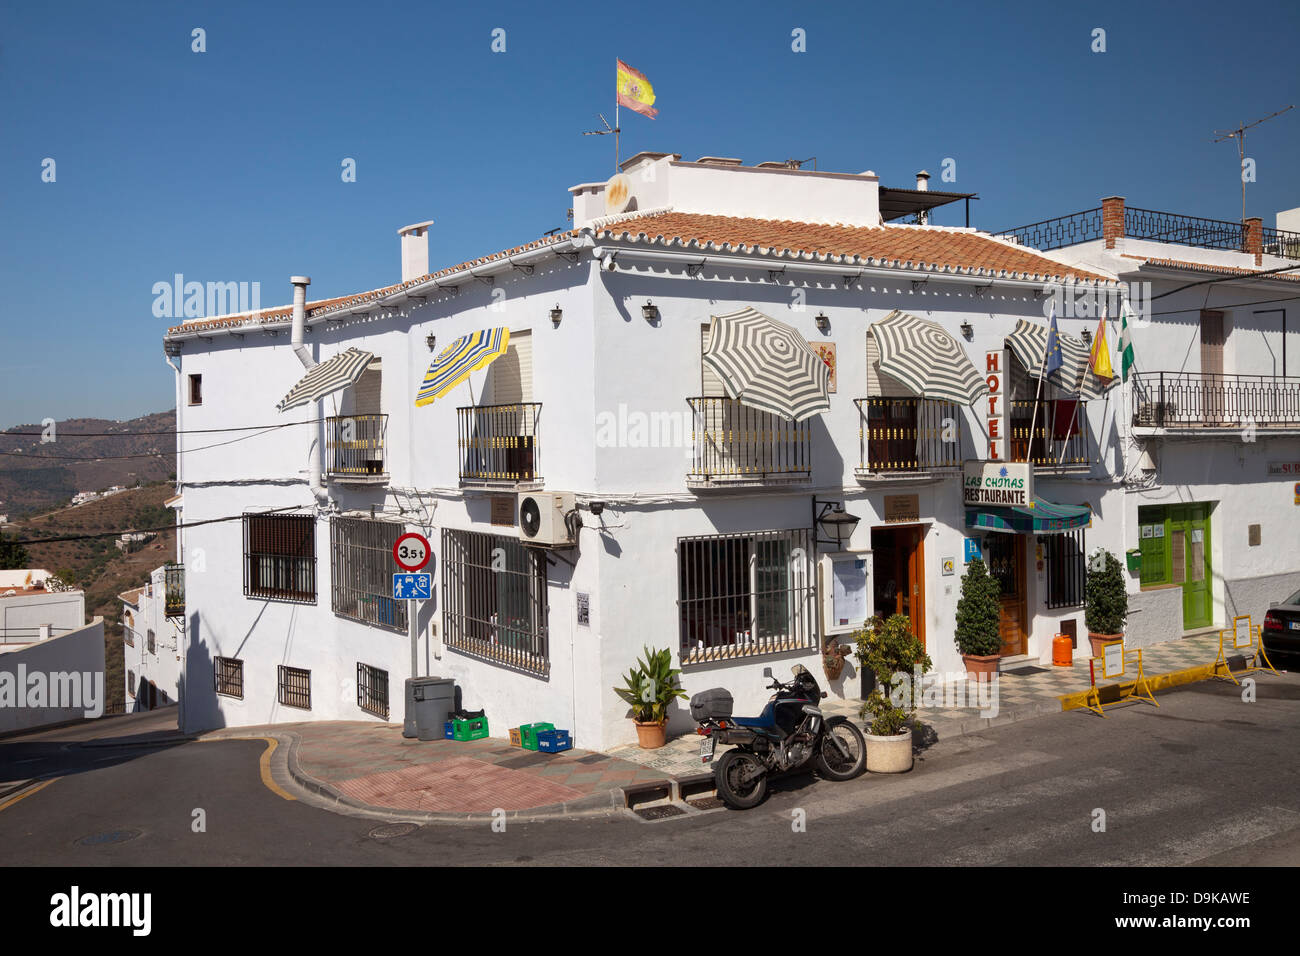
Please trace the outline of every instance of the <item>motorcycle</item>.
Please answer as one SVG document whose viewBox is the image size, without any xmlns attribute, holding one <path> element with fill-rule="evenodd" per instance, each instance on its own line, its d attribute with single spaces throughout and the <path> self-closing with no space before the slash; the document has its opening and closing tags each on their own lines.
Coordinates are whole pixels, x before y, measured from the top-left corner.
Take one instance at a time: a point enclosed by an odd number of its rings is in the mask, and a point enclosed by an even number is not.
<svg viewBox="0 0 1300 956">
<path fill-rule="evenodd" d="M 826 696 L 811 673 L 802 664 L 793 666 L 794 679 L 785 683 L 774 680 L 771 668 L 765 668 L 763 676 L 773 681 L 767 687 L 776 691 L 758 717 L 733 717 L 733 697 L 725 688 L 715 688 L 695 694 L 690 701 L 692 719 L 698 723 L 697 733 L 703 736 L 700 753 L 703 763 L 712 763 L 718 743 L 735 745 L 723 753 L 714 766 L 717 795 L 728 807 L 747 810 L 759 804 L 766 794 L 768 777 L 802 770 L 811 763 L 822 777 L 840 782 L 858 777 L 865 769 L 866 747 L 863 733 L 844 716 L 825 718 L 817 704 Z"/>
</svg>

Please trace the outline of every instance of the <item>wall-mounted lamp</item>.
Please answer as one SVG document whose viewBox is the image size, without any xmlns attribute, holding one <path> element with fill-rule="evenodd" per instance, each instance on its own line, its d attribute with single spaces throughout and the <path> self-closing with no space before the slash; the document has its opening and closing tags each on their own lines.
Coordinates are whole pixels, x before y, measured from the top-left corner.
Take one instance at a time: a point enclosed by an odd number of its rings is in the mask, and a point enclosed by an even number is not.
<svg viewBox="0 0 1300 956">
<path fill-rule="evenodd" d="M 815 322 L 818 329 L 821 333 L 825 334 L 828 332 L 830 325 L 830 319 L 823 313 L 819 313 L 815 318 Z"/>
<path fill-rule="evenodd" d="M 842 503 L 826 501 L 819 501 L 813 497 L 814 536 L 816 544 L 834 545 L 839 550 L 843 549 L 843 535 L 850 535 L 861 519 L 846 512 Z M 824 539 L 818 535 L 818 529 L 827 534 L 835 534 L 835 540 Z"/>
<path fill-rule="evenodd" d="M 599 517 L 603 512 L 605 508 L 605 502 L 598 500 L 589 502 L 589 509 L 592 515 Z"/>
<path fill-rule="evenodd" d="M 550 317 L 554 327 L 556 328 L 560 325 L 563 313 L 561 307 L 557 304 L 550 311 Z"/>
<path fill-rule="evenodd" d="M 973 338 L 973 328 L 969 321 L 964 321 L 960 327 L 961 332 L 963 336 L 967 341 L 971 341 Z"/>
<path fill-rule="evenodd" d="M 434 351 L 436 344 L 436 334 L 431 333 L 426 336 L 426 343 L 430 351 Z"/>
<path fill-rule="evenodd" d="M 1086 329 L 1081 332 L 1081 338 L 1086 346 L 1091 346 L 1092 340 L 1092 333 Z"/>
<path fill-rule="evenodd" d="M 648 322 L 652 323 L 659 317 L 659 312 L 657 308 L 651 301 L 647 300 L 642 307 L 642 312 L 644 319 Z"/>
</svg>

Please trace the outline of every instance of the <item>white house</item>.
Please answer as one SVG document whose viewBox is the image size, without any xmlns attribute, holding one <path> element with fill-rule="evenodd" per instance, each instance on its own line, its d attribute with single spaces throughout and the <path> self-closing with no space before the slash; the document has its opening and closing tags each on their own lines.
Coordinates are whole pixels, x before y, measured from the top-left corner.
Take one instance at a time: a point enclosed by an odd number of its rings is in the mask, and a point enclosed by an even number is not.
<svg viewBox="0 0 1300 956">
<path fill-rule="evenodd" d="M 45 585 L 53 576 L 45 569 L 0 570 L 0 652 L 15 650 L 82 627 L 86 624 L 84 591 L 71 589 L 57 590 Z"/>
<path fill-rule="evenodd" d="M 128 712 L 147 710 L 179 700 L 183 619 L 185 607 L 184 569 L 176 565 L 168 565 L 153 570 L 148 584 L 119 595 L 123 609 L 125 703 Z"/>
<path fill-rule="evenodd" d="M 765 667 L 816 666 L 823 642 L 872 611 L 907 613 L 940 673 L 963 670 L 952 637 L 961 570 L 970 548 L 979 548 L 1003 586 L 1003 666 L 1049 660 L 1056 633 L 1082 637 L 1084 553 L 1133 547 L 1131 470 L 1137 468 L 1119 388 L 1089 398 L 1049 383 L 1040 392 L 1022 357 L 1053 301 L 1114 298 L 1116 319 L 1121 285 L 1106 264 L 1064 264 L 1016 241 L 965 228 L 894 224 L 960 195 L 881 188 L 876 177 L 644 152 L 623 163 L 623 179 L 572 187 L 573 229 L 428 273 L 426 222 L 402 231 L 403 282 L 358 295 L 307 303 L 307 277 L 294 278 L 295 307 L 188 322 L 167 331 L 165 347 L 178 379 L 178 485 L 185 498 L 184 728 L 320 719 L 402 718 L 402 682 L 412 671 L 406 604 L 392 599 L 392 545 L 403 531 L 419 531 L 433 543 L 434 596 L 417 611 L 418 671 L 456 678 L 465 706 L 486 709 L 494 732 L 541 719 L 573 729 L 578 746 L 605 747 L 634 738 L 626 707 L 611 690 L 644 647 L 672 649 L 687 693 L 725 684 L 742 711 L 762 705 Z M 835 366 L 829 411 L 797 425 L 732 401 L 702 361 L 712 318 L 751 308 L 791 325 Z M 923 397 L 879 369 L 875 324 L 897 311 L 936 322 L 996 390 L 967 406 Z M 510 330 L 507 354 L 431 405 L 413 404 L 431 359 L 461 336 L 496 326 Z M 374 355 L 354 385 L 282 414 L 275 408 L 311 365 L 354 348 Z M 963 462 L 1030 477 L 1038 511 L 964 502 Z M 518 499 L 529 497 L 543 506 L 535 517 L 573 547 L 521 546 Z M 1059 331 L 1078 347 L 1098 319 L 1059 310 Z M 242 440 L 211 451 L 188 429 L 248 428 Z M 856 680 L 839 680 L 830 692 L 856 698 Z M 691 723 L 679 707 L 673 729 Z"/>
</svg>

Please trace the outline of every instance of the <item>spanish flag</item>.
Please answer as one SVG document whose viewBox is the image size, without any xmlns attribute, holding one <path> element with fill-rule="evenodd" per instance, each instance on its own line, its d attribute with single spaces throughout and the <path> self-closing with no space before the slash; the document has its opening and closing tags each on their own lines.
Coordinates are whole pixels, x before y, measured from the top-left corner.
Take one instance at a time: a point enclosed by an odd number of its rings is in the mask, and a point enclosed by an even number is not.
<svg viewBox="0 0 1300 956">
<path fill-rule="evenodd" d="M 1094 374 L 1101 378 L 1109 380 L 1115 376 L 1110 359 L 1106 335 L 1107 318 L 1103 315 L 1099 323 L 1098 329 L 1093 344 L 1089 364 Z"/>
<path fill-rule="evenodd" d="M 653 119 L 658 111 L 651 106 L 655 101 L 655 94 L 650 83 L 642 73 L 617 60 L 616 81 L 617 103 Z"/>
</svg>

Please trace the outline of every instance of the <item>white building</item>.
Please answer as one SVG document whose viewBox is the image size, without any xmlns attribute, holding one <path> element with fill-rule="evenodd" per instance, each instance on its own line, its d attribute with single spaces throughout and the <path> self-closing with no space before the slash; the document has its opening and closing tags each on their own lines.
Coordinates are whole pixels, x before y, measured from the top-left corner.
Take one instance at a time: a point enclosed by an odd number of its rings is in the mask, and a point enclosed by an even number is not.
<svg viewBox="0 0 1300 956">
<path fill-rule="evenodd" d="M 836 627 L 829 551 L 866 570 L 866 608 L 847 599 L 837 610 L 907 613 L 940 672 L 963 670 L 951 635 L 967 538 L 977 541 L 1003 584 L 1003 663 L 1049 661 L 1053 635 L 1073 631 L 1085 648 L 1081 603 L 1084 550 L 1129 548 L 1126 440 L 1118 389 L 1085 404 L 1049 385 L 1041 402 L 1011 347 L 1021 319 L 1042 327 L 1052 291 L 1118 294 L 1113 270 L 1072 266 L 975 230 L 886 223 L 958 195 L 881 188 L 876 177 L 643 152 L 622 164 L 631 198 L 606 217 L 606 183 L 573 186 L 573 229 L 428 274 L 426 224 L 403 231 L 403 282 L 380 290 L 303 305 L 303 356 L 320 361 L 354 347 L 376 356 L 353 387 L 280 415 L 275 406 L 303 375 L 291 308 L 184 323 L 165 336 L 178 393 L 178 483 L 185 497 L 186 604 L 182 720 L 186 729 L 280 721 L 402 716 L 402 683 L 411 670 L 405 606 L 391 599 L 392 542 L 407 529 L 431 538 L 435 594 L 417 613 L 420 671 L 456 679 L 467 707 L 486 707 L 494 732 L 540 719 L 573 729 L 578 746 L 602 747 L 632 740 L 633 727 L 612 689 L 644 647 L 672 647 L 688 693 L 723 684 L 735 692 L 738 712 L 757 709 L 766 697 L 762 668 L 817 667 L 821 644 Z M 730 401 L 701 360 L 711 318 L 750 307 L 791 325 L 835 363 L 830 411 L 797 426 Z M 981 370 L 997 365 L 1000 392 L 991 442 L 987 398 L 968 408 L 919 398 L 873 366 L 869 327 L 897 309 L 941 324 Z M 1058 505 L 1091 508 L 1092 527 L 1067 533 L 985 534 L 967 527 L 1000 511 L 963 506 L 961 462 L 991 458 L 1033 471 L 1036 495 Z M 413 401 L 432 356 L 462 335 L 491 327 L 510 329 L 510 352 L 448 395 L 417 409 Z M 570 493 L 582 525 L 574 549 L 521 548 L 515 495 Z M 247 440 L 208 451 L 186 429 L 249 427 Z M 840 504 L 859 522 L 842 541 L 815 517 Z M 1058 317 L 1062 334 L 1095 330 L 1096 318 Z M 857 681 L 840 679 L 830 692 L 856 698 Z M 268 434 L 254 430 L 280 421 L 303 423 Z M 673 713 L 673 730 L 690 726 L 685 707 Z"/>
<path fill-rule="evenodd" d="M 56 590 L 45 585 L 52 576 L 49 571 L 42 569 L 0 570 L 0 652 L 11 651 L 82 627 L 86 624 L 84 591 L 79 590 Z"/>
<path fill-rule="evenodd" d="M 183 569 L 174 565 L 154 569 L 147 585 L 118 595 L 123 604 L 125 702 L 127 713 L 146 710 L 179 701 L 183 619 L 185 604 Z"/>
</svg>

